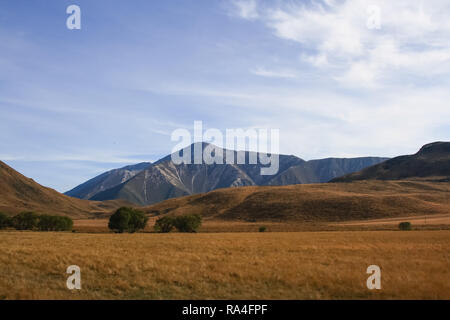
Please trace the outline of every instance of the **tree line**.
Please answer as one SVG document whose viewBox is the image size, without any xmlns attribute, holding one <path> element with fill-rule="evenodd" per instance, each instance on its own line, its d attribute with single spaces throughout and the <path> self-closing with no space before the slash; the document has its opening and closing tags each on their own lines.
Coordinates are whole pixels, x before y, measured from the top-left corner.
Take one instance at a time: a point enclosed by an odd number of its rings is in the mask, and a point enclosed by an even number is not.
<svg viewBox="0 0 450 320">
<path fill-rule="evenodd" d="M 17 230 L 28 230 L 51 231 L 68 231 L 72 230 L 73 224 L 73 220 L 68 217 L 43 214 L 39 214 L 32 212 L 22 212 L 14 216 L 10 217 L 3 213 L 0 213 L 0 229 L 13 228 Z"/>
<path fill-rule="evenodd" d="M 145 213 L 139 210 L 127 207 L 120 208 L 110 217 L 108 226 L 113 232 L 120 233 L 126 232 L 133 233 L 145 228 L 148 218 Z M 154 226 L 154 231 L 161 233 L 166 233 L 176 229 L 180 232 L 187 232 L 192 233 L 196 232 L 200 226 L 203 218 L 197 214 L 192 215 L 168 216 L 161 217 L 157 220 Z"/>
<path fill-rule="evenodd" d="M 22 212 L 14 216 L 10 217 L 5 214 L 0 212 L 0 229 L 13 228 L 17 230 L 59 231 L 70 231 L 73 227 L 73 220 L 68 217 L 43 214 L 39 214 L 32 212 Z M 117 233 L 125 233 L 123 232 L 133 233 L 142 230 L 146 227 L 149 218 L 144 212 L 130 207 L 121 207 L 114 212 L 109 219 L 108 228 Z M 191 215 L 169 216 L 164 216 L 156 220 L 154 227 L 155 232 L 162 233 L 168 233 L 175 229 L 180 232 L 189 233 L 196 233 L 202 222 L 202 217 L 196 213 Z"/>
</svg>

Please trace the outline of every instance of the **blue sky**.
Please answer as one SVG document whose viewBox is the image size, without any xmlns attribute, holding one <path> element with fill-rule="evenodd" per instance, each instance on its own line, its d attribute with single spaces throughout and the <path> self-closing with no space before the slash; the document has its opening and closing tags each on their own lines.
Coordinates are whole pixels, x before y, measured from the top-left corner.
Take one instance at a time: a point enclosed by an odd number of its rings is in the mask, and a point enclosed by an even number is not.
<svg viewBox="0 0 450 320">
<path fill-rule="evenodd" d="M 328 157 L 385 156 L 413 153 L 423 144 L 439 140 L 450 140 L 449 76 L 450 68 L 450 4 L 445 0 L 417 1 L 333 1 L 295 1 L 219 0 L 147 1 L 135 0 L 43 1 L 8 0 L 0 2 L 0 159 L 41 184 L 65 191 L 106 170 L 143 161 L 153 161 L 169 153 L 175 143 L 170 140 L 170 133 L 177 128 L 192 129 L 194 120 L 202 120 L 205 127 L 221 129 L 261 127 L 280 129 L 280 152 L 308 159 Z M 66 8 L 72 4 L 80 5 L 82 30 L 66 29 Z M 380 7 L 381 29 L 367 28 L 369 5 Z"/>
</svg>

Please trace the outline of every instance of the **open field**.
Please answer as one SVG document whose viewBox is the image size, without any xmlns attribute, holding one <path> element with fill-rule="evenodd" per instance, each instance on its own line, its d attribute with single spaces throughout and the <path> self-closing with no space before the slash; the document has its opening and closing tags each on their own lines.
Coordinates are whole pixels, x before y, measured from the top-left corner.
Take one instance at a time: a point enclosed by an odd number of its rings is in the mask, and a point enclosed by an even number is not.
<svg viewBox="0 0 450 320">
<path fill-rule="evenodd" d="M 398 223 L 404 221 L 408 221 L 412 223 L 413 229 L 424 230 L 450 230 L 450 214 L 436 214 L 438 215 L 420 216 L 412 216 L 383 219 L 363 220 L 365 221 L 358 220 L 339 223 L 313 222 L 292 221 L 288 222 L 261 221 L 257 222 L 220 220 L 208 218 L 204 219 L 202 225 L 197 232 L 203 233 L 240 232 L 258 232 L 259 227 L 264 226 L 267 232 L 289 232 L 312 231 L 346 231 L 389 230 L 398 230 Z M 104 218 L 102 219 L 84 219 L 74 220 L 74 231 L 84 233 L 109 233 L 112 231 L 108 229 L 108 219 Z M 158 217 L 150 217 L 144 232 L 154 232 L 153 227 Z"/>
<path fill-rule="evenodd" d="M 253 233 L 147 234 L 82 234 L 76 233 L 0 232 L 0 299 L 240 299 L 450 299 L 450 231 L 401 231 Z M 374 263 L 382 268 L 382 289 L 373 291 L 366 289 L 366 268 Z M 66 269 L 70 265 L 77 265 L 81 267 L 82 291 L 70 291 L 64 286 L 67 278 Z"/>
<path fill-rule="evenodd" d="M 404 221 L 408 221 L 412 223 L 412 224 L 416 226 L 437 225 L 450 225 L 450 213 L 448 214 L 425 215 L 423 216 L 401 217 L 381 219 L 377 219 L 361 221 L 351 221 L 337 224 L 343 226 L 358 226 L 381 225 L 393 225 L 397 226 L 400 222 Z"/>
</svg>

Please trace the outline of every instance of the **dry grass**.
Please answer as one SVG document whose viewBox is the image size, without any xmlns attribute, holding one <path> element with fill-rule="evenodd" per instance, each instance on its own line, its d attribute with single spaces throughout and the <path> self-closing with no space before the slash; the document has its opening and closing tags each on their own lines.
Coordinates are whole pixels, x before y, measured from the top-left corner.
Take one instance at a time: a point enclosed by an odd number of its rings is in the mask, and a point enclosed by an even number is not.
<svg viewBox="0 0 450 320">
<path fill-rule="evenodd" d="M 405 217 L 388 218 L 384 219 L 379 219 L 360 221 L 351 221 L 338 224 L 344 226 L 355 226 L 359 225 L 363 226 L 374 225 L 393 225 L 397 226 L 400 222 L 405 221 L 409 221 L 415 226 L 438 225 L 442 226 L 446 225 L 450 226 L 450 213 L 448 214 L 440 214 L 419 216 Z"/>
<path fill-rule="evenodd" d="M 247 233 L 153 234 L 90 234 L 19 232 L 0 232 L 0 298 L 13 299 L 255 299 L 392 299 L 450 299 L 450 231 L 415 231 L 407 232 L 378 231 L 370 232 Z M 373 263 L 382 267 L 382 291 L 369 291 L 366 287 L 366 267 Z M 77 292 L 69 291 L 65 286 L 67 265 L 80 265 L 82 273 L 82 290 Z"/>
<path fill-rule="evenodd" d="M 413 229 L 422 230 L 450 230 L 450 215 L 432 215 L 426 217 L 422 216 L 416 217 L 400 217 L 389 219 L 381 219 L 361 221 L 349 221 L 341 223 L 312 222 L 308 223 L 299 221 L 280 222 L 266 221 L 253 222 L 239 221 L 220 220 L 208 218 L 204 219 L 202 224 L 198 231 L 199 233 L 248 232 L 257 232 L 261 226 L 266 227 L 266 232 L 293 232 L 316 231 L 355 231 L 398 230 L 398 223 L 404 221 L 409 221 L 413 224 Z M 108 219 L 80 219 L 74 221 L 74 231 L 84 233 L 109 233 L 112 231 L 108 229 Z M 150 217 L 144 232 L 154 232 L 153 226 L 158 217 Z"/>
</svg>

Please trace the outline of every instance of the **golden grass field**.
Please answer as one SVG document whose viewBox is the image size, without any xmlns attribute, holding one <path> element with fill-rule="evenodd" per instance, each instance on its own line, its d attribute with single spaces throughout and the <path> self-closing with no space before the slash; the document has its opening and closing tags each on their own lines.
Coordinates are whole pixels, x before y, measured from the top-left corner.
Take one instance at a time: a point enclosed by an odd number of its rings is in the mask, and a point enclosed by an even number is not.
<svg viewBox="0 0 450 320">
<path fill-rule="evenodd" d="M 337 223 L 327 222 L 313 222 L 309 223 L 293 221 L 287 222 L 261 221 L 257 222 L 221 220 L 208 218 L 203 219 L 202 225 L 199 229 L 199 233 L 234 232 L 258 232 L 259 227 L 264 226 L 268 232 L 288 232 L 311 231 L 351 231 L 398 230 L 398 224 L 404 221 L 408 221 L 412 223 L 413 229 L 422 230 L 450 230 L 450 214 L 436 214 L 425 216 L 414 216 L 366 220 L 357 220 Z M 99 219 L 82 219 L 74 220 L 74 231 L 84 233 L 110 233 L 108 226 L 108 219 L 103 218 Z M 154 232 L 153 226 L 158 217 L 152 216 L 149 220 L 144 232 Z"/>
<path fill-rule="evenodd" d="M 10 231 L 0 232 L 0 299 L 395 299 L 450 299 L 450 230 L 436 231 L 406 231 L 302 232 L 163 234 L 140 233 L 136 234 L 93 234 L 24 232 Z M 366 288 L 366 268 L 374 263 L 382 268 L 382 289 L 371 291 Z M 82 291 L 71 291 L 66 288 L 66 268 L 70 265 L 77 265 L 81 267 Z"/>
</svg>

